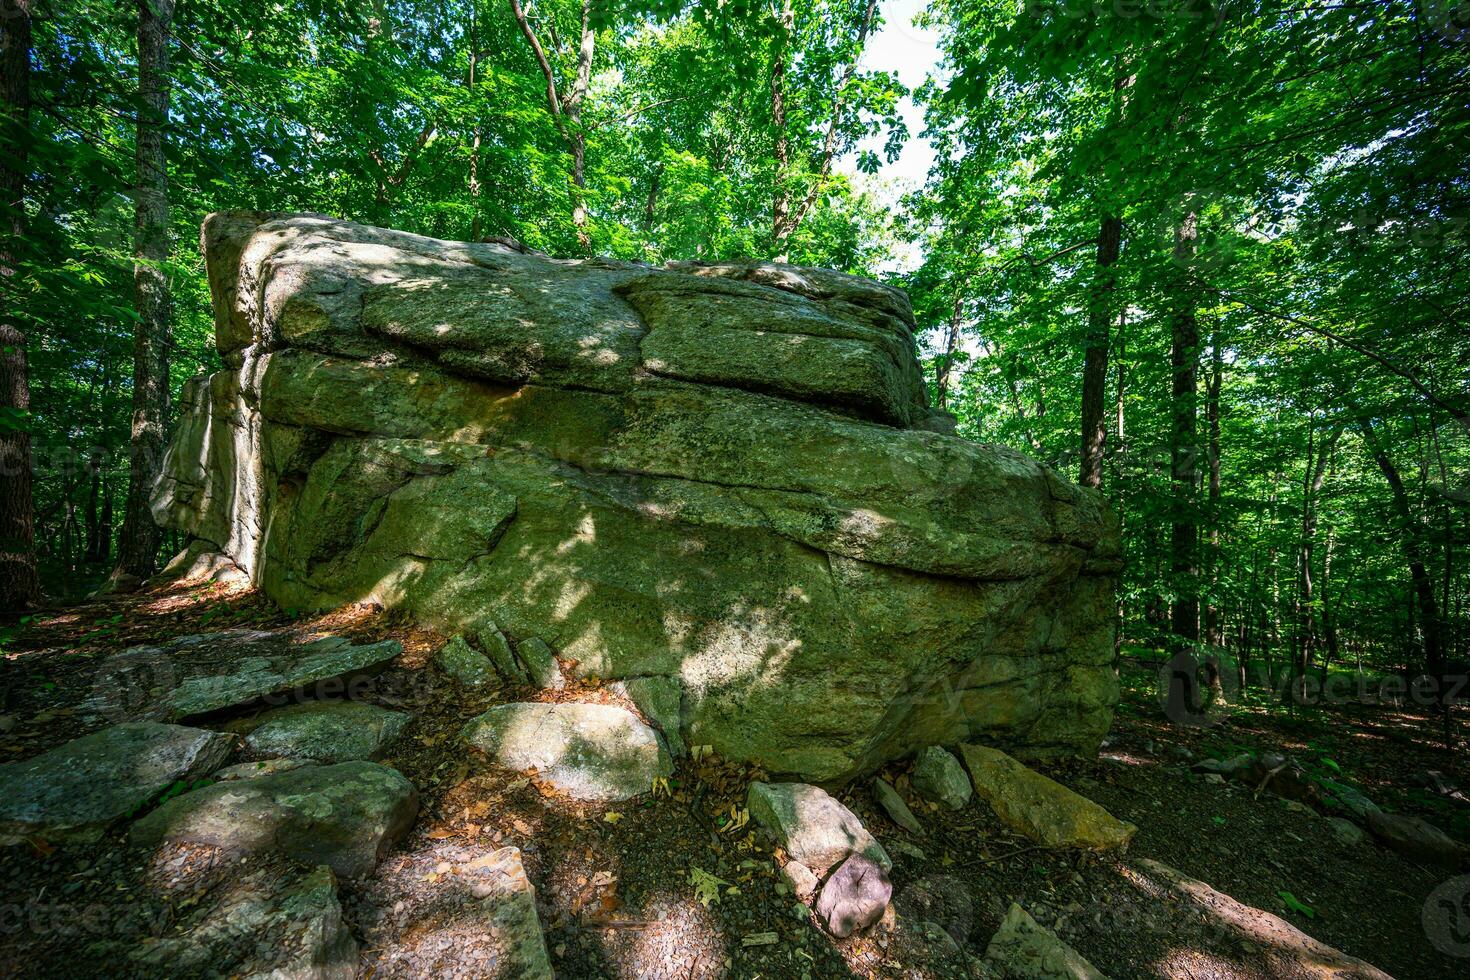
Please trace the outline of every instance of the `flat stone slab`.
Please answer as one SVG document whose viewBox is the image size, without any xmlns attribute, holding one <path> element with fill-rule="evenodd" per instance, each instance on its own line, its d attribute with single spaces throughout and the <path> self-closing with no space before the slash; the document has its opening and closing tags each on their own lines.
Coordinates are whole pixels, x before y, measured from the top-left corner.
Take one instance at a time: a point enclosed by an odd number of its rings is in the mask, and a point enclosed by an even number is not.
<svg viewBox="0 0 1470 980">
<path fill-rule="evenodd" d="M 1116 819 L 1102 807 L 1045 776 L 1030 769 L 1003 752 L 992 748 L 964 744 L 960 748 L 977 794 L 988 803 L 1004 824 L 1045 847 L 1097 850 L 1124 850 L 1137 829 L 1135 825 Z"/>
<path fill-rule="evenodd" d="M 183 913 L 183 918 L 158 940 L 130 947 L 127 955 L 142 975 L 248 977 L 260 980 L 350 980 L 357 975 L 358 946 L 345 922 L 336 892 L 336 879 L 329 867 L 321 866 L 310 872 L 282 872 L 280 868 L 242 869 L 199 905 Z"/>
<path fill-rule="evenodd" d="M 886 872 L 891 870 L 892 862 L 885 850 L 849 809 L 818 787 L 801 783 L 773 783 L 753 782 L 749 788 L 747 803 L 751 817 L 775 836 L 776 840 L 792 859 L 805 865 L 819 877 L 854 853 L 865 854 Z"/>
<path fill-rule="evenodd" d="M 343 877 L 356 878 L 371 872 L 385 853 L 410 828 L 419 807 L 416 789 L 403 775 L 388 767 L 362 761 L 326 766 L 306 766 L 259 777 L 222 782 L 176 797 L 137 822 L 132 829 L 133 842 L 145 847 L 184 842 L 206 844 L 234 853 L 246 854 L 268 850 L 275 851 L 302 862 L 326 864 Z"/>
<path fill-rule="evenodd" d="M 13 844 L 32 836 L 52 842 L 83 842 L 97 840 L 110 825 L 137 812 L 175 782 L 201 778 L 220 766 L 232 750 L 235 739 L 232 735 L 152 722 L 133 722 L 116 725 L 82 737 L 30 759 L 0 766 L 0 844 Z"/>
<path fill-rule="evenodd" d="M 309 702 L 270 710 L 238 727 L 247 733 L 244 744 L 252 755 L 260 759 L 285 757 L 327 764 L 360 760 L 379 760 L 387 747 L 401 734 L 410 719 L 408 715 L 365 702 L 342 701 L 338 702 Z"/>
<path fill-rule="evenodd" d="M 1366 811 L 1364 819 L 1369 831 L 1389 849 L 1409 857 L 1448 867 L 1457 867 L 1470 858 L 1470 848 L 1456 841 L 1435 826 L 1420 818 L 1405 814 L 1389 813 L 1379 810 Z"/>
<path fill-rule="evenodd" d="M 1041 926 L 1018 904 L 1013 903 L 987 948 L 985 960 L 995 974 L 1005 980 L 1107 980 L 1106 976 L 1094 967 L 1082 956 L 1048 930 Z"/>
<path fill-rule="evenodd" d="M 672 775 L 672 763 L 654 731 L 626 709 L 608 705 L 576 703 L 515 703 L 496 706 L 469 722 L 462 734 L 468 743 L 490 755 L 497 764 L 516 770 L 536 770 L 539 777 L 573 798 L 589 800 L 622 800 L 651 790 L 654 779 Z"/>
<path fill-rule="evenodd" d="M 300 643 L 291 634 L 240 630 L 180 637 L 166 645 L 131 648 L 103 663 L 95 694 L 85 706 L 112 718 L 180 721 L 272 698 L 329 698 L 346 696 L 353 680 L 379 672 L 401 653 L 401 644 L 392 640 L 357 646 L 345 637 L 327 636 Z"/>
<path fill-rule="evenodd" d="M 1192 904 L 1203 914 L 1212 930 L 1224 930 L 1260 948 L 1269 965 L 1270 975 L 1312 978 L 1316 980 L 1391 980 L 1389 975 L 1366 962 L 1319 942 L 1276 915 L 1244 904 L 1206 884 L 1152 859 L 1137 861 L 1137 871 L 1127 870 L 1124 876 L 1145 895 L 1156 896 L 1161 889 Z"/>
<path fill-rule="evenodd" d="M 363 969 L 375 978 L 423 978 L 430 963 L 434 976 L 516 980 L 551 980 L 553 973 L 536 907 L 536 890 L 526 874 L 518 848 L 486 849 L 431 842 L 392 860 L 365 884 L 359 898 L 369 912 L 361 917 L 366 944 L 371 951 Z"/>
</svg>

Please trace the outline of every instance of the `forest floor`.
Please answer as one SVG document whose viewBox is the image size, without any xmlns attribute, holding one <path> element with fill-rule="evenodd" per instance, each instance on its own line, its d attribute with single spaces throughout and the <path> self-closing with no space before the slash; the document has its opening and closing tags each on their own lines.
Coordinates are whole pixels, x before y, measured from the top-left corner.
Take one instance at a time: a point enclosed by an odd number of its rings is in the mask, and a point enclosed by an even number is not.
<svg viewBox="0 0 1470 980">
<path fill-rule="evenodd" d="M 364 697 L 415 717 L 386 760 L 416 783 L 422 805 L 416 825 L 369 879 L 343 882 L 343 908 L 362 949 L 359 977 L 473 975 L 456 957 L 452 923 L 412 912 L 459 863 L 511 843 L 522 849 L 558 977 L 939 977 L 924 950 L 883 929 L 836 941 L 785 890 L 768 847 L 736 820 L 752 770 L 711 760 L 683 761 L 667 793 L 609 805 L 572 802 L 525 777 L 495 769 L 458 740 L 464 722 L 507 694 L 471 695 L 431 678 L 427 660 L 443 639 L 365 607 L 304 619 L 288 616 L 251 590 L 213 585 L 169 587 L 44 612 L 9 639 L 0 658 L 0 762 L 21 760 L 106 724 L 79 709 L 100 682 L 106 658 L 130 646 L 239 626 L 400 639 L 405 651 Z M 1140 828 L 1126 856 L 1116 860 L 1036 849 L 1003 828 L 982 803 L 953 812 L 915 803 L 923 833 L 909 837 L 885 819 L 863 781 L 839 796 L 894 853 L 894 904 L 900 920 L 936 922 L 978 956 L 1014 900 L 1111 977 L 1271 978 L 1309 975 L 1190 906 L 1152 892 L 1141 859 L 1155 858 L 1248 904 L 1281 915 L 1309 935 L 1401 978 L 1442 978 L 1470 973 L 1470 934 L 1437 928 L 1431 892 L 1456 875 L 1391 854 L 1371 841 L 1342 844 L 1325 817 L 1234 783 L 1220 785 L 1190 771 L 1189 760 L 1274 750 L 1331 770 L 1389 808 L 1417 814 L 1466 840 L 1467 813 L 1419 788 L 1419 777 L 1432 769 L 1465 784 L 1464 744 L 1446 751 L 1425 716 L 1386 707 L 1356 705 L 1294 713 L 1247 703 L 1210 729 L 1176 729 L 1160 716 L 1147 668 L 1129 668 L 1115 726 L 1099 757 L 1042 769 Z M 0 851 L 0 977 L 125 976 L 101 940 L 153 936 L 199 896 L 168 887 L 156 862 L 132 850 L 119 830 L 94 845 L 23 844 Z M 690 880 L 700 870 L 730 885 L 703 904 Z M 555 696 L 614 701 L 614 694 L 594 687 Z M 904 765 L 896 763 L 885 775 L 904 788 Z M 1470 909 L 1470 876 L 1455 899 Z"/>
</svg>

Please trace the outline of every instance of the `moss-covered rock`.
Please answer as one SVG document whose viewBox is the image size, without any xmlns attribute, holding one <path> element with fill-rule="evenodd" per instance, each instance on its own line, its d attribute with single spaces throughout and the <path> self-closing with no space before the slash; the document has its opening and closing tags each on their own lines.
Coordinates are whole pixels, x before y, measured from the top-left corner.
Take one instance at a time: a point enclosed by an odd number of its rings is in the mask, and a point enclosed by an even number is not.
<svg viewBox="0 0 1470 980">
<path fill-rule="evenodd" d="M 1017 452 L 944 435 L 924 397 L 906 297 L 893 288 L 832 272 L 761 263 L 680 264 L 663 269 L 603 260 L 563 262 L 490 245 L 446 242 L 314 216 L 233 213 L 209 218 L 204 236 L 224 370 L 185 390 L 185 411 L 153 502 L 157 516 L 231 558 L 283 606 L 314 609 L 364 599 L 403 609 L 444 632 L 474 635 L 510 681 L 548 683 L 539 641 L 571 676 L 602 679 L 668 678 L 679 690 L 677 718 L 657 718 L 669 738 L 822 783 L 850 778 L 926 744 L 953 744 L 977 736 L 1038 754 L 1092 751 L 1108 726 L 1117 692 L 1110 668 L 1118 532 L 1100 497 Z"/>
</svg>

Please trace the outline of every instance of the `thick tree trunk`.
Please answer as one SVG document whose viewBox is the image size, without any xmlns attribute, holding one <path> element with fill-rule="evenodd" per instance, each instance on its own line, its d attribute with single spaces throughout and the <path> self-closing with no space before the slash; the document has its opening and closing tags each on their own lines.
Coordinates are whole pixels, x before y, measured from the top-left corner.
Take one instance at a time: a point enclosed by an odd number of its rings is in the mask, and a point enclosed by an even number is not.
<svg viewBox="0 0 1470 980">
<path fill-rule="evenodd" d="M 1199 340 L 1192 279 L 1187 270 L 1192 266 L 1197 242 L 1197 215 L 1192 211 L 1183 216 L 1176 229 L 1174 259 L 1187 272 L 1181 278 L 1172 325 L 1171 359 L 1172 379 L 1171 472 L 1173 500 L 1173 517 L 1171 533 L 1171 572 L 1175 597 L 1171 609 L 1171 626 L 1178 648 L 1192 648 L 1199 640 L 1199 594 L 1195 501 L 1197 441 L 1197 387 Z"/>
<path fill-rule="evenodd" d="M 25 335 L 22 328 L 15 277 L 25 234 L 25 186 L 28 164 L 31 28 L 30 0 L 0 0 L 0 96 L 5 130 L 0 141 L 0 192 L 3 196 L 3 226 L 0 230 L 0 284 L 6 306 L 0 312 L 0 616 L 25 609 L 40 599 L 35 552 L 31 449 L 28 417 L 30 401 Z"/>
<path fill-rule="evenodd" d="M 161 537 L 149 509 L 149 497 L 159 471 L 165 447 L 165 431 L 169 402 L 168 351 L 171 341 L 172 302 L 164 265 L 169 255 L 169 215 L 165 139 L 170 97 L 168 43 L 174 0 L 139 0 L 138 49 L 139 77 L 139 110 L 136 143 L 134 304 L 139 318 L 135 328 L 129 484 L 119 551 L 118 571 L 144 578 L 152 574 Z"/>
<path fill-rule="evenodd" d="M 1119 258 L 1121 241 L 1121 219 L 1108 215 L 1101 222 L 1097 246 L 1095 270 L 1088 312 L 1088 335 L 1084 358 L 1081 400 L 1081 456 L 1079 481 L 1083 486 L 1097 487 L 1101 485 L 1106 430 L 1104 407 L 1109 351 L 1109 342 L 1113 312 L 1112 294 L 1115 286 L 1115 274 L 1112 267 Z"/>
</svg>

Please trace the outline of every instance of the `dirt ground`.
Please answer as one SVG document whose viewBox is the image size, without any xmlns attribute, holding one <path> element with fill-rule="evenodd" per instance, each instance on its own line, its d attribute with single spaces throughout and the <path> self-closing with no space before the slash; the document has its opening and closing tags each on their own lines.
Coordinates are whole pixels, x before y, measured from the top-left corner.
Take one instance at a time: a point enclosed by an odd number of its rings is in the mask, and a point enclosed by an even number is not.
<svg viewBox="0 0 1470 980">
<path fill-rule="evenodd" d="M 359 977 L 473 975 L 460 920 L 434 896 L 452 882 L 458 864 L 512 843 L 522 849 L 556 974 L 562 977 L 944 977 L 901 926 L 846 940 L 831 939 L 787 890 L 770 850 L 742 819 L 745 786 L 762 773 L 709 758 L 683 762 L 665 793 L 611 805 L 570 802 L 532 778 L 497 770 L 457 740 L 462 723 L 493 702 L 552 696 L 528 690 L 465 694 L 426 664 L 441 638 L 364 606 L 313 618 L 290 617 L 248 589 L 208 586 L 168 588 L 42 613 L 10 639 L 0 660 L 0 762 L 23 759 L 106 724 L 78 709 L 104 679 L 107 659 L 127 647 L 182 635 L 244 626 L 342 633 L 358 640 L 397 637 L 406 651 L 364 696 L 415 718 L 386 760 L 416 783 L 423 803 L 417 825 L 370 879 L 342 884 L 344 910 L 362 949 Z M 912 838 L 884 819 L 864 781 L 838 793 L 891 851 L 898 922 L 933 921 L 978 956 L 1014 900 L 1113 978 L 1296 976 L 1279 956 L 1182 903 L 1150 892 L 1139 859 L 1155 858 L 1252 906 L 1278 913 L 1311 936 L 1404 979 L 1470 976 L 1470 946 L 1437 927 L 1431 893 L 1457 873 L 1410 862 L 1371 843 L 1340 844 L 1326 818 L 1237 784 L 1218 785 L 1189 770 L 1189 760 L 1250 750 L 1278 750 L 1332 769 L 1386 806 L 1420 815 L 1465 839 L 1466 814 L 1418 787 L 1415 776 L 1433 769 L 1465 783 L 1464 745 L 1446 751 L 1425 717 L 1386 708 L 1361 706 L 1293 714 L 1261 706 L 1241 709 L 1214 728 L 1181 730 L 1165 724 L 1153 701 L 1146 669 L 1125 674 L 1125 697 L 1112 733 L 1097 759 L 1043 768 L 1050 775 L 1141 828 L 1125 859 L 1043 851 L 1008 833 L 979 802 L 953 813 L 912 800 L 925 832 Z M 130 851 L 120 830 L 95 845 L 55 847 L 40 841 L 0 851 L 0 977 L 118 976 L 115 942 L 146 942 L 221 882 L 207 855 L 161 857 Z M 555 697 L 618 701 L 607 689 L 581 688 Z M 907 776 L 901 762 L 884 773 L 903 790 Z M 706 875 L 723 883 L 702 897 L 695 883 Z M 207 870 L 189 878 L 178 870 L 196 861 Z"/>
</svg>

